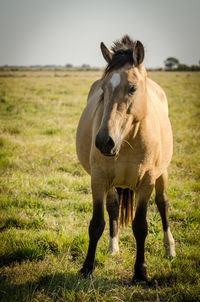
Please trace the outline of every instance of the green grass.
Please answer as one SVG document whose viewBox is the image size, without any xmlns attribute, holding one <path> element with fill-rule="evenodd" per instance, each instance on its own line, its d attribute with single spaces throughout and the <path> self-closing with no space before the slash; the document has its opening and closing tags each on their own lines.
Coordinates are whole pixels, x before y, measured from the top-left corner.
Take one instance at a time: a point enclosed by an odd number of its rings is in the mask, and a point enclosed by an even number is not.
<svg viewBox="0 0 200 302">
<path fill-rule="evenodd" d="M 101 76 L 101 71 L 80 72 L 58 71 L 29 71 L 1 72 L 0 83 L 0 236 L 0 301 L 127 301 L 200 301 L 200 210 L 199 192 L 200 188 L 200 150 L 199 146 L 200 138 L 199 124 L 200 118 L 200 73 L 184 73 L 150 72 L 149 76 L 164 88 L 168 96 L 170 117 L 172 123 L 174 138 L 174 155 L 169 170 L 168 196 L 170 200 L 169 213 L 172 231 L 176 242 L 177 258 L 168 260 L 163 258 L 162 230 L 161 221 L 152 196 L 149 204 L 148 213 L 149 232 L 146 243 L 146 259 L 149 277 L 155 281 L 149 289 L 131 285 L 136 248 L 131 226 L 120 230 L 120 254 L 115 256 L 107 255 L 107 249 L 109 233 L 108 224 L 108 216 L 106 212 L 106 227 L 103 235 L 99 242 L 96 257 L 96 266 L 93 280 L 84 279 L 78 273 L 86 255 L 88 243 L 88 227 L 92 212 L 90 180 L 78 162 L 75 149 L 75 135 L 78 121 L 86 102 L 87 93 L 92 82 Z"/>
</svg>

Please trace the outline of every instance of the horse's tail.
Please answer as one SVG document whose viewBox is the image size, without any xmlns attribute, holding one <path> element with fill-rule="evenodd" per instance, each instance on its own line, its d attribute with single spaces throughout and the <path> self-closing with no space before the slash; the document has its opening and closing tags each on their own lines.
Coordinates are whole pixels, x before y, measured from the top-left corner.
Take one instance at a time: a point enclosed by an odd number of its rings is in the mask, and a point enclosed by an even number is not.
<svg viewBox="0 0 200 302">
<path fill-rule="evenodd" d="M 120 225 L 125 226 L 123 225 L 127 226 L 128 225 L 130 220 L 133 221 L 133 217 L 134 199 L 134 191 L 127 188 L 126 189 L 118 188 L 117 187 L 117 191 L 119 195 L 120 205 Z"/>
</svg>

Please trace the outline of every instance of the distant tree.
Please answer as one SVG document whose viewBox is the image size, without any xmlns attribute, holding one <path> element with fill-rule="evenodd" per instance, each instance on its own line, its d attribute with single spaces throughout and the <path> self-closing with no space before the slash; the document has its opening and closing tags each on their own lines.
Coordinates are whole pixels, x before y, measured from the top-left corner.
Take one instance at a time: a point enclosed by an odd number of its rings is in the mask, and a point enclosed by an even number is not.
<svg viewBox="0 0 200 302">
<path fill-rule="evenodd" d="M 185 64 L 178 64 L 177 69 L 177 70 L 182 71 L 190 71 L 191 69 L 191 67 Z"/>
<path fill-rule="evenodd" d="M 191 67 L 191 71 L 200 71 L 200 66 L 198 65 L 192 65 Z"/>
<path fill-rule="evenodd" d="M 170 69 L 176 68 L 179 63 L 179 60 L 177 58 L 173 57 L 171 57 L 167 58 L 164 62 L 165 66 L 165 68 Z"/>
<path fill-rule="evenodd" d="M 64 66 L 67 68 L 73 68 L 73 65 L 69 63 L 68 63 Z"/>
<path fill-rule="evenodd" d="M 200 66 L 198 65 L 191 65 L 191 66 L 184 64 L 178 64 L 176 68 L 175 68 L 171 70 L 182 71 L 200 71 Z"/>
<path fill-rule="evenodd" d="M 84 64 L 80 67 L 85 68 L 90 68 L 90 65 L 88 64 Z"/>
</svg>

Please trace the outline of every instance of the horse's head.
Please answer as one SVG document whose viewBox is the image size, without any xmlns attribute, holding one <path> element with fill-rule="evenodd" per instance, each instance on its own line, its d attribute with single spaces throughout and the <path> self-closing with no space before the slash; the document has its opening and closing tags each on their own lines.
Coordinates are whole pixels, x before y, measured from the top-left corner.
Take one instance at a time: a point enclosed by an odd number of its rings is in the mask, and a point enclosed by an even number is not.
<svg viewBox="0 0 200 302">
<path fill-rule="evenodd" d="M 104 110 L 100 127 L 97 133 L 95 142 L 96 146 L 101 152 L 103 154 L 107 156 L 115 156 L 119 151 L 122 143 L 130 133 L 134 126 L 134 124 L 142 120 L 146 114 L 146 72 L 142 64 L 144 57 L 144 48 L 141 42 L 137 41 L 135 42 L 131 41 L 127 35 L 120 41 L 115 42 L 115 46 L 110 50 L 101 42 L 101 51 L 108 64 L 102 81 L 102 85 L 103 95 L 100 102 L 103 102 Z"/>
</svg>

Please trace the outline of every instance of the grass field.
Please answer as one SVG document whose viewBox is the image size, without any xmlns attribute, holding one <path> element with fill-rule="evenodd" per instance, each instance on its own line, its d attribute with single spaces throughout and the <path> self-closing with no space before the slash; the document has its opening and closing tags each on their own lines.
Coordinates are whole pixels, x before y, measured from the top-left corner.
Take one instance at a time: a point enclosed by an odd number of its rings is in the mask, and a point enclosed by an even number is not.
<svg viewBox="0 0 200 302">
<path fill-rule="evenodd" d="M 200 128 L 200 73 L 184 73 L 150 72 L 149 77 L 158 82 L 165 90 L 168 96 L 170 117 L 174 135 L 174 155 L 169 170 L 169 180 L 168 195 L 170 202 L 169 214 L 172 230 L 176 243 L 177 258 L 168 260 L 163 258 L 162 232 L 161 221 L 156 208 L 153 196 L 149 203 L 148 214 L 149 233 L 146 242 L 146 259 L 149 277 L 154 279 L 153 286 L 146 288 L 131 285 L 136 248 L 131 226 L 120 230 L 120 254 L 115 256 L 107 255 L 107 250 L 109 233 L 108 226 L 108 216 L 106 212 L 106 228 L 99 242 L 96 258 L 96 266 L 93 280 L 84 279 L 76 273 L 80 269 L 86 255 L 88 243 L 88 227 L 92 212 L 90 180 L 79 164 L 75 149 L 75 135 L 78 121 L 85 104 L 90 84 L 100 76 L 102 72 L 37 71 L 33 72 L 19 71 L 0 72 L 0 224 L 0 301 L 35 301 L 191 301 L 200 301 L 200 202 L 199 198 L 200 184 Z"/>
</svg>

